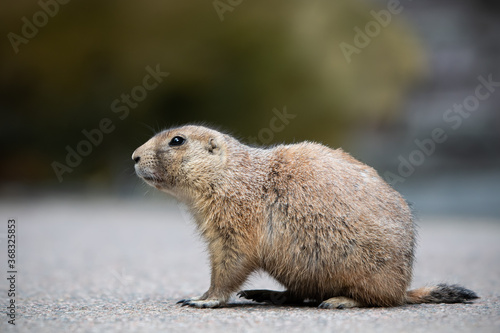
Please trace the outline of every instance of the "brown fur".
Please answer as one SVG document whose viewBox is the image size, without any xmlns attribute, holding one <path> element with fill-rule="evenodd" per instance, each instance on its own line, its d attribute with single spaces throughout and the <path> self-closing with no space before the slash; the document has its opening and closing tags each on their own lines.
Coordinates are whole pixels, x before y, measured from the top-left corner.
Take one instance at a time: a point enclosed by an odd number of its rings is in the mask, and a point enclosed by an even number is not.
<svg viewBox="0 0 500 333">
<path fill-rule="evenodd" d="M 132 157 L 136 162 L 136 171 L 147 183 L 175 196 L 189 206 L 195 218 L 198 228 L 208 245 L 211 264 L 211 281 L 209 290 L 202 296 L 181 301 L 185 305 L 200 307 L 212 307 L 223 306 L 234 292 L 238 290 L 252 272 L 262 269 L 287 288 L 287 292 L 261 291 L 243 291 L 239 295 L 255 300 L 281 304 L 301 302 L 307 299 L 321 303 L 321 308 L 364 306 L 397 306 L 408 302 L 418 303 L 432 292 L 432 288 L 406 293 L 411 281 L 415 236 L 414 225 L 410 209 L 404 199 L 384 181 L 380 178 L 374 169 L 358 161 L 340 149 L 333 150 L 317 143 L 307 142 L 290 145 L 281 145 L 265 149 L 246 146 L 230 136 L 202 126 L 186 126 L 161 132 L 136 150 Z M 186 141 L 180 146 L 168 146 L 175 136 L 182 136 Z"/>
</svg>

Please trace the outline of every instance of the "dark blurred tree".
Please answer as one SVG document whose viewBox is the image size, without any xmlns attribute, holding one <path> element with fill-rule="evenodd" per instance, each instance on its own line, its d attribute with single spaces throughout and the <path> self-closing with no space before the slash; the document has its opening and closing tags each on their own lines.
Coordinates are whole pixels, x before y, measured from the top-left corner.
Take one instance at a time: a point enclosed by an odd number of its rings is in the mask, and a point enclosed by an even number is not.
<svg viewBox="0 0 500 333">
<path fill-rule="evenodd" d="M 55 179 L 51 161 L 64 161 L 67 145 L 74 147 L 83 139 L 82 130 L 97 128 L 102 117 L 109 117 L 116 127 L 70 176 L 75 179 L 101 174 L 105 180 L 113 170 L 117 159 L 126 161 L 134 148 L 152 134 L 148 126 L 158 129 L 188 122 L 208 122 L 222 127 L 243 138 L 256 135 L 273 117 L 272 108 L 285 108 L 297 117 L 281 132 L 276 134 L 275 141 L 320 140 L 336 146 L 351 126 L 364 121 L 386 121 L 396 116 L 407 90 L 424 69 L 422 53 L 411 32 L 399 15 L 392 15 L 390 25 L 381 28 L 380 33 L 348 63 L 339 46 L 343 42 L 353 44 L 355 26 L 362 29 L 374 18 L 370 11 L 375 9 L 360 1 L 245 1 L 225 13 L 223 22 L 211 2 L 196 4 L 177 1 L 148 1 L 134 2 L 89 0 L 61 5 L 56 15 L 26 44 L 20 44 L 16 54 L 6 37 L 0 53 L 0 109 L 4 120 L 1 124 L 2 151 L 9 162 L 0 168 L 0 181 Z M 111 110 L 112 102 L 142 83 L 148 65 L 154 68 L 157 64 L 170 75 L 121 121 Z M 38 3 L 3 3 L 0 12 L 0 26 L 4 36 L 9 32 L 21 33 L 23 15 L 30 19 L 41 9 Z"/>
</svg>

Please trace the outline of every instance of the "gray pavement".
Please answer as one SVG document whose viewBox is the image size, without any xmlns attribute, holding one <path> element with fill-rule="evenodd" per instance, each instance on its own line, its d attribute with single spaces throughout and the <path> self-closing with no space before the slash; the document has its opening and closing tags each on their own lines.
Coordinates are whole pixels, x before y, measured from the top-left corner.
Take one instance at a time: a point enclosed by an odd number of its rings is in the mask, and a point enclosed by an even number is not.
<svg viewBox="0 0 500 333">
<path fill-rule="evenodd" d="M 6 278 L 0 279 L 1 332 L 177 332 L 192 331 L 217 332 L 223 330 L 238 332 L 268 332 L 275 331 L 300 332 L 337 331 L 364 332 L 500 332 L 500 220 L 489 219 L 426 217 L 419 222 L 419 241 L 413 287 L 443 282 L 459 283 L 476 291 L 482 297 L 473 304 L 445 304 L 345 310 L 325 310 L 303 307 L 277 307 L 257 304 L 234 299 L 230 307 L 219 309 L 196 309 L 175 305 L 176 300 L 201 294 L 208 288 L 209 280 L 208 260 L 201 240 L 196 234 L 194 226 L 172 201 L 164 197 L 129 200 L 62 198 L 0 203 L 0 269 L 6 273 L 6 246 L 7 218 L 17 218 L 17 259 L 18 273 L 16 283 L 18 308 L 15 327 L 7 323 L 6 309 L 8 284 Z M 264 274 L 256 274 L 244 288 L 281 288 Z"/>
</svg>

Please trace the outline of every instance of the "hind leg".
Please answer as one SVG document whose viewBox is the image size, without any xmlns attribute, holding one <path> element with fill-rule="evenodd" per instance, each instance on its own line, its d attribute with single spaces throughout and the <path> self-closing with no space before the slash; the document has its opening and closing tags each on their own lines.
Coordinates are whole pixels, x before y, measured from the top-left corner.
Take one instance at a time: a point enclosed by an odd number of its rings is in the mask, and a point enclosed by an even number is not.
<svg viewBox="0 0 500 333">
<path fill-rule="evenodd" d="M 351 298 L 341 296 L 339 297 L 335 297 L 328 299 L 324 301 L 318 306 L 319 308 L 328 309 L 343 309 L 357 307 L 361 307 L 362 305 L 358 302 Z"/>
<path fill-rule="evenodd" d="M 303 302 L 303 300 L 294 297 L 287 291 L 258 290 L 244 290 L 236 294 L 241 297 L 258 302 L 262 302 L 271 304 L 275 305 L 298 304 Z"/>
</svg>

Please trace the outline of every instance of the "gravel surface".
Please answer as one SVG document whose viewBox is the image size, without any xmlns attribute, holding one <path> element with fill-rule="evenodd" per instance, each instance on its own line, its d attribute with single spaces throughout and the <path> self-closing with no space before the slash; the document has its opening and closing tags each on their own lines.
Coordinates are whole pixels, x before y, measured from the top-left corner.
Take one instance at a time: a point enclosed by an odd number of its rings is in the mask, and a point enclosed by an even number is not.
<svg viewBox="0 0 500 333">
<path fill-rule="evenodd" d="M 2 272 L 6 272 L 6 247 L 7 218 L 17 218 L 17 259 L 16 302 L 18 306 L 15 327 L 8 324 L 6 314 L 8 280 L 1 279 L 0 286 L 2 314 L 0 332 L 176 332 L 193 331 L 216 332 L 227 329 L 237 332 L 264 332 L 282 330 L 289 332 L 345 331 L 354 332 L 500 332 L 500 220 L 477 220 L 470 218 L 423 218 L 419 223 L 419 244 L 413 286 L 418 287 L 442 282 L 459 283 L 477 292 L 482 297 L 473 304 L 456 304 L 416 305 L 393 308 L 378 308 L 339 310 L 325 310 L 307 307 L 277 307 L 247 302 L 234 298 L 229 307 L 218 309 L 195 309 L 174 304 L 180 299 L 201 294 L 208 288 L 209 280 L 208 260 L 203 245 L 188 217 L 178 206 L 167 200 L 90 200 L 65 198 L 0 203 L 2 221 L 0 232 L 0 265 Z M 254 275 L 244 288 L 282 288 L 263 273 Z"/>
</svg>

